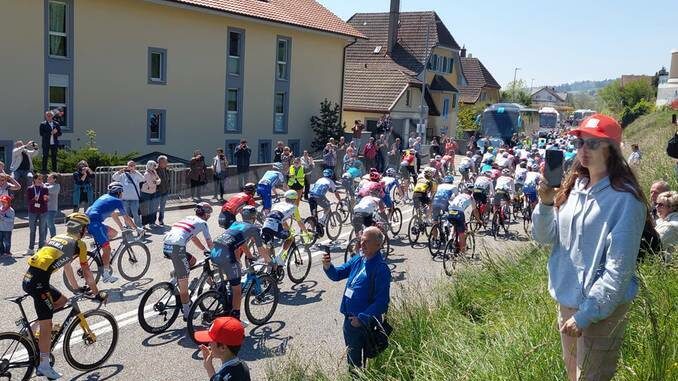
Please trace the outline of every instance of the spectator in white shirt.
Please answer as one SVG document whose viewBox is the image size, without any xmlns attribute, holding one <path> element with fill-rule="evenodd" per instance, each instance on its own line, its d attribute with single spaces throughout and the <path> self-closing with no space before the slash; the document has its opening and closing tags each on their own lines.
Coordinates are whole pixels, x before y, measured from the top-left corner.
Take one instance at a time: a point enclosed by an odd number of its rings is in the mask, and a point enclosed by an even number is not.
<svg viewBox="0 0 678 381">
<path fill-rule="evenodd" d="M 144 176 L 136 170 L 136 163 L 133 161 L 129 161 L 125 167 L 113 174 L 112 179 L 123 184 L 123 190 L 122 199 L 126 214 L 133 217 L 135 224 L 140 227 L 142 226 L 141 217 L 139 211 L 140 187 L 140 183 L 144 180 Z"/>
</svg>

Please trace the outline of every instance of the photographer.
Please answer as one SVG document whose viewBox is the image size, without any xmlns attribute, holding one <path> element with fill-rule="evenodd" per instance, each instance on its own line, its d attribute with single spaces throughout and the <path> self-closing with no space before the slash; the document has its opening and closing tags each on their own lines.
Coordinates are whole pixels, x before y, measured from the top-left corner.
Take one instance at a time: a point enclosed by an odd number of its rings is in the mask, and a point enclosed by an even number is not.
<svg viewBox="0 0 678 381">
<path fill-rule="evenodd" d="M 37 153 L 37 144 L 31 141 L 25 144 L 21 140 L 15 141 L 15 144 L 12 153 L 12 159 L 10 169 L 15 180 L 25 189 L 29 173 L 32 173 L 34 169 L 33 166 L 32 159 Z"/>
<path fill-rule="evenodd" d="M 74 186 L 72 195 L 73 205 L 73 212 L 75 213 L 79 211 L 81 205 L 84 203 L 83 209 L 86 210 L 94 201 L 93 189 L 94 177 L 94 173 L 91 169 L 86 161 L 82 160 L 76 165 L 76 170 L 73 174 L 73 182 Z"/>
<path fill-rule="evenodd" d="M 213 159 L 212 167 L 213 171 L 214 189 L 214 199 L 218 199 L 220 201 L 224 201 L 223 197 L 225 192 L 225 181 L 229 164 L 228 160 L 226 157 L 222 148 L 218 148 L 216 151 L 216 155 Z"/>
<path fill-rule="evenodd" d="M 239 187 L 242 188 L 247 181 L 248 173 L 250 165 L 250 161 L 252 150 L 248 146 L 246 140 L 242 139 L 239 146 L 235 149 L 234 156 L 236 162 L 238 178 Z"/>
<path fill-rule="evenodd" d="M 139 206 L 140 194 L 140 183 L 144 180 L 144 176 L 136 170 L 136 163 L 133 161 L 129 161 L 126 167 L 122 168 L 112 175 L 113 182 L 114 181 L 120 182 L 123 186 L 122 201 L 127 215 L 132 217 L 136 226 L 141 228 L 142 224 L 140 214 Z"/>
</svg>

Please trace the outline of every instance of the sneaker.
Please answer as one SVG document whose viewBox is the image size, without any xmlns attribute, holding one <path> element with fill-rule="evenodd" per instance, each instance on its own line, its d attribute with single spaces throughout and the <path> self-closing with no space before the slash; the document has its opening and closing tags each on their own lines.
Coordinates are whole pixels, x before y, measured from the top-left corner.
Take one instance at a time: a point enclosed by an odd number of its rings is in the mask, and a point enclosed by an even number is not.
<svg viewBox="0 0 678 381">
<path fill-rule="evenodd" d="M 62 374 L 59 373 L 54 370 L 49 364 L 49 363 L 43 365 L 42 362 L 36 369 L 36 375 L 40 377 L 41 376 L 48 378 L 50 380 L 55 380 L 62 377 Z"/>
<path fill-rule="evenodd" d="M 34 250 L 30 248 L 28 249 L 27 249 L 25 254 L 28 255 L 32 255 L 34 254 Z"/>
<path fill-rule="evenodd" d="M 114 283 L 118 281 L 118 278 L 112 274 L 112 270 L 106 270 L 104 269 L 102 277 L 102 281 L 105 283 Z"/>
</svg>

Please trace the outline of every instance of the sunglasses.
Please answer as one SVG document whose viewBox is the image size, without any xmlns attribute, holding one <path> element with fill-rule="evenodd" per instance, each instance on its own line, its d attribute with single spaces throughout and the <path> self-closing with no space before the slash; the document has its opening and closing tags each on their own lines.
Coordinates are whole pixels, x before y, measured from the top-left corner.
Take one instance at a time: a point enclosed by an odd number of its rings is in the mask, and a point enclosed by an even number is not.
<svg viewBox="0 0 678 381">
<path fill-rule="evenodd" d="M 599 148 L 600 144 L 605 140 L 603 139 L 599 139 L 595 138 L 587 139 L 578 138 L 573 141 L 573 144 L 576 149 L 580 149 L 584 146 L 589 149 L 591 150 L 595 150 Z"/>
</svg>

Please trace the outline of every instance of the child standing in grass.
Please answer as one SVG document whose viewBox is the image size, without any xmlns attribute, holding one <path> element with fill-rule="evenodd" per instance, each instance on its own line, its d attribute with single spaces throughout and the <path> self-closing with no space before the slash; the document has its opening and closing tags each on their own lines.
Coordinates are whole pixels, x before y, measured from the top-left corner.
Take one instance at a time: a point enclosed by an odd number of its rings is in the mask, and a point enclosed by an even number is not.
<svg viewBox="0 0 678 381">
<path fill-rule="evenodd" d="M 11 243 L 12 231 L 14 227 L 15 212 L 11 205 L 11 197 L 7 195 L 2 195 L 0 198 L 0 255 L 11 255 Z"/>
<path fill-rule="evenodd" d="M 47 182 L 45 186 L 48 190 L 49 200 L 48 199 L 46 218 L 50 237 L 54 237 L 56 234 L 55 218 L 58 212 L 58 201 L 60 190 L 60 185 L 58 182 L 58 173 L 50 173 L 47 178 Z"/>
</svg>

